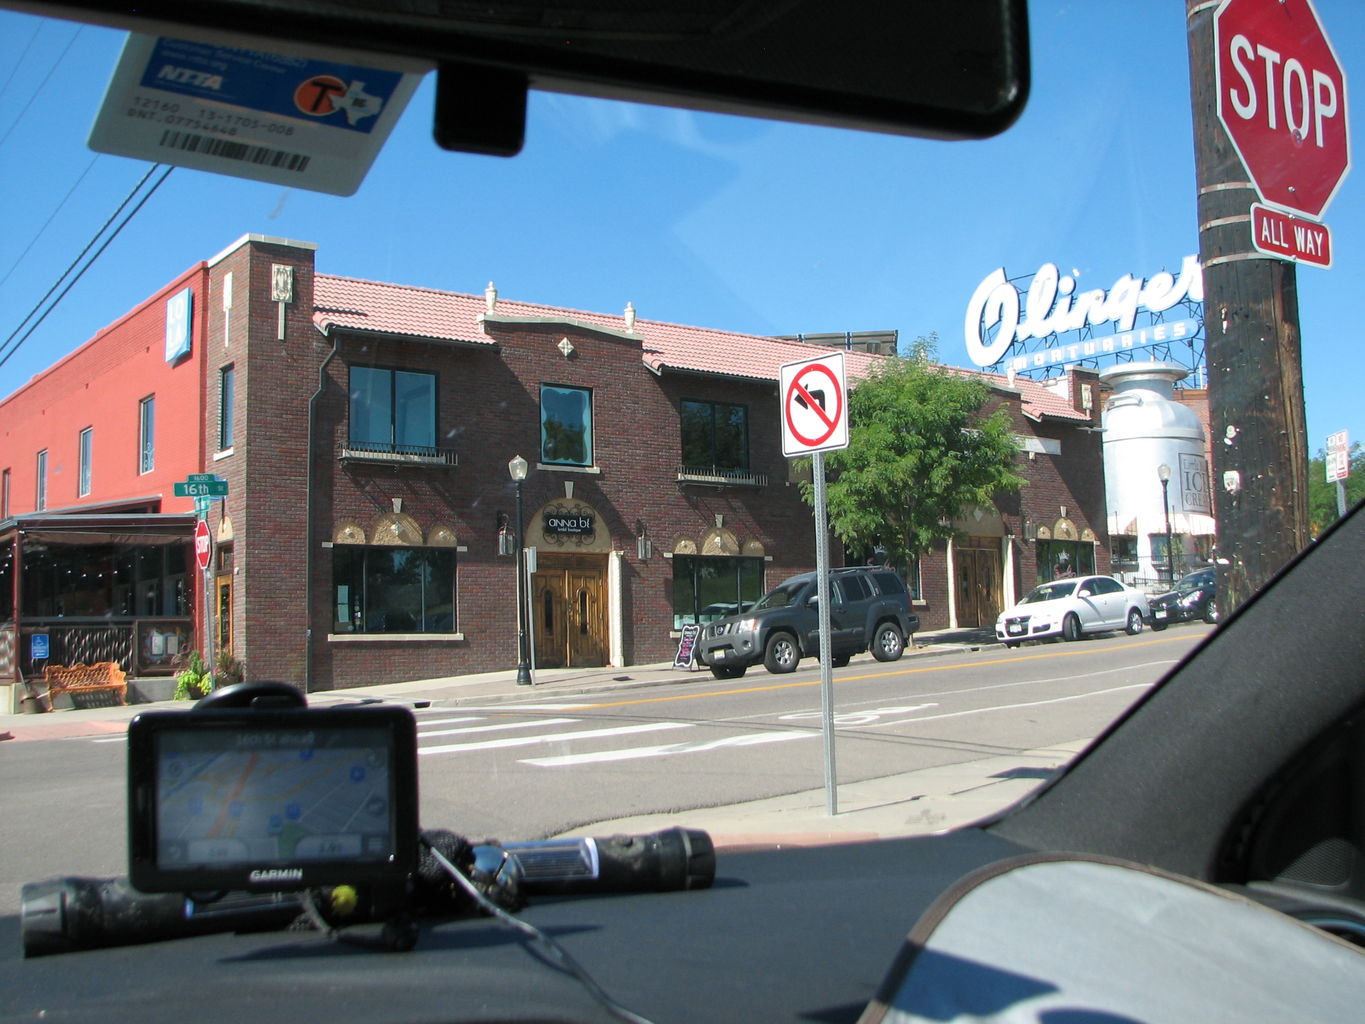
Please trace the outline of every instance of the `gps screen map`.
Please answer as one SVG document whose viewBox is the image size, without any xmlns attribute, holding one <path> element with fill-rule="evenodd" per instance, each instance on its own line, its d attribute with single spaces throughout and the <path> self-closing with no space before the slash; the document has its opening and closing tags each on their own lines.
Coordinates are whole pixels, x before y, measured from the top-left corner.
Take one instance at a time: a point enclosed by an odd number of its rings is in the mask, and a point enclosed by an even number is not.
<svg viewBox="0 0 1365 1024">
<path fill-rule="evenodd" d="M 163 733 L 158 746 L 159 799 L 157 809 L 158 863 L 167 869 L 235 863 L 270 863 L 335 860 L 358 861 L 388 858 L 391 852 L 388 746 L 384 729 L 329 730 L 321 737 L 313 730 L 223 733 L 219 731 Z"/>
</svg>

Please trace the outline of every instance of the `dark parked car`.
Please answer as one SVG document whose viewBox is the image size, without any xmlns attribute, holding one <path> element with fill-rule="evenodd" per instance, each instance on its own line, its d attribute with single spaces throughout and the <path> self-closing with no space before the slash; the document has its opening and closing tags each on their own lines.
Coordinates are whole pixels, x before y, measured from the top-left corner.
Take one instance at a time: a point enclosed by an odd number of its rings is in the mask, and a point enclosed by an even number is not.
<svg viewBox="0 0 1365 1024">
<path fill-rule="evenodd" d="M 1152 628 L 1156 630 L 1164 629 L 1169 623 L 1202 618 L 1205 622 L 1214 623 L 1218 621 L 1216 597 L 1216 574 L 1213 567 L 1208 567 L 1184 576 L 1171 592 L 1154 597 L 1150 601 L 1151 608 Z"/>
<path fill-rule="evenodd" d="M 817 574 L 808 572 L 788 579 L 742 614 L 726 617 L 704 625 L 697 649 L 698 660 L 709 667 L 717 679 L 742 677 L 748 667 L 761 662 L 772 673 L 792 672 L 802 658 L 819 654 Z M 831 661 L 836 667 L 845 666 L 853 655 L 869 649 L 879 661 L 899 660 L 907 640 L 920 625 L 904 582 L 894 571 L 879 568 L 851 567 L 831 571 Z"/>
</svg>

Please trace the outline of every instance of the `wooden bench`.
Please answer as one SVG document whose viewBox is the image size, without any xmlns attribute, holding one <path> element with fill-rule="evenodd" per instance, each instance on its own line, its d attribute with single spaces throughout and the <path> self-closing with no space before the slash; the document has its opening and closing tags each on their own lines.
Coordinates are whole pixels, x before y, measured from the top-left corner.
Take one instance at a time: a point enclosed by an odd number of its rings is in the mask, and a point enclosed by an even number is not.
<svg viewBox="0 0 1365 1024">
<path fill-rule="evenodd" d="M 115 662 L 101 662 L 88 665 L 78 663 L 72 666 L 45 666 L 43 678 L 50 704 L 60 694 L 78 695 L 106 691 L 114 691 L 120 704 L 126 704 L 126 674 Z"/>
</svg>

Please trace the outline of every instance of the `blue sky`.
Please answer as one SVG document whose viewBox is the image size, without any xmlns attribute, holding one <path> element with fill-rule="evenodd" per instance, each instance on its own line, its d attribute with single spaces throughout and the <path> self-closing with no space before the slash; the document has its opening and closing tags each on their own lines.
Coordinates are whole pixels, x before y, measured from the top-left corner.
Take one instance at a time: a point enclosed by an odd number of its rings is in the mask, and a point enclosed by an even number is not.
<svg viewBox="0 0 1365 1024">
<path fill-rule="evenodd" d="M 969 364 L 961 336 L 965 306 L 978 282 L 998 266 L 1018 277 L 1049 261 L 1079 273 L 1080 288 L 1109 288 L 1120 275 L 1173 270 L 1198 246 L 1183 2 L 1039 2 L 1031 4 L 1034 74 L 1031 103 L 1017 126 L 993 141 L 941 143 L 541 94 L 532 96 L 526 149 L 514 160 L 444 153 L 431 140 L 432 82 L 423 84 L 357 195 L 341 198 L 177 169 L 39 329 L 0 368 L 0 394 L 8 394 L 176 275 L 249 231 L 315 242 L 323 272 L 478 293 L 492 279 L 504 297 L 614 313 L 632 301 L 641 316 L 760 334 L 897 329 L 904 340 L 937 331 L 944 362 Z M 91 153 L 83 144 L 122 42 L 122 33 L 0 11 L 0 359 L 7 339 L 149 168 L 144 162 Z M 1326 214 L 1337 256 L 1332 270 L 1298 270 L 1310 449 L 1340 428 L 1365 441 L 1365 412 L 1353 335 L 1365 284 L 1365 171 L 1354 171 Z M 1354 0 L 1316 0 L 1352 85 L 1365 82 L 1365 6 Z M 1349 113 L 1356 129 L 1365 113 L 1358 103 Z"/>
</svg>

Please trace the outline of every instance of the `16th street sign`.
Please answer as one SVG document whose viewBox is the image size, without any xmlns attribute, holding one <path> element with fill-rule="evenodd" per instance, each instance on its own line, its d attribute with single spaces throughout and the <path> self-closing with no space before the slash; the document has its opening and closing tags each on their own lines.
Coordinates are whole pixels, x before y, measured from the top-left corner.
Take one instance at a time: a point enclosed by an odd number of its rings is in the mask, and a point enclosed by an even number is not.
<svg viewBox="0 0 1365 1024">
<path fill-rule="evenodd" d="M 1264 203 L 1318 221 L 1350 169 L 1345 74 L 1310 0 L 1224 0 L 1214 17 L 1215 72 L 1218 115 Z"/>
</svg>

